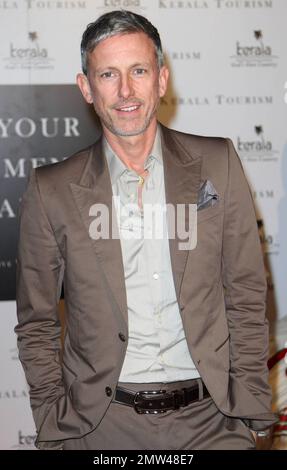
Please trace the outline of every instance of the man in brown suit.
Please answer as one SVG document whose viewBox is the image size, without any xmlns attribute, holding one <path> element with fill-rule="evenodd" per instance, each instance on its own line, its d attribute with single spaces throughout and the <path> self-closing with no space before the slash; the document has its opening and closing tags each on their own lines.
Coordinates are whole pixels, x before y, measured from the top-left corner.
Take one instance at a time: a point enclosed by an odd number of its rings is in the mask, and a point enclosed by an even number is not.
<svg viewBox="0 0 287 470">
<path fill-rule="evenodd" d="M 62 162 L 40 168 L 33 172 L 21 205 L 21 221 L 17 285 L 18 324 L 16 328 L 20 356 L 30 388 L 31 405 L 37 429 L 37 447 L 47 449 L 245 449 L 255 448 L 255 432 L 264 432 L 275 422 L 271 411 L 267 369 L 268 329 L 265 313 L 265 277 L 252 200 L 239 159 L 229 139 L 200 137 L 169 130 L 156 121 L 158 102 L 167 89 L 168 69 L 164 64 L 159 33 L 148 20 L 131 12 L 115 11 L 104 15 L 86 29 L 82 41 L 83 73 L 78 75 L 77 81 L 85 100 L 93 105 L 102 123 L 103 135 L 95 144 Z M 186 245 L 177 226 L 172 228 L 169 215 L 162 218 L 162 237 L 148 236 L 152 219 L 145 211 L 147 204 L 158 204 L 174 208 L 174 219 L 196 228 L 193 210 L 182 213 L 179 209 L 197 206 L 197 239 Z M 64 346 L 61 351 L 61 328 L 57 311 L 63 281 L 65 289 L 66 323 Z M 109 219 L 95 217 L 105 208 Z"/>
</svg>

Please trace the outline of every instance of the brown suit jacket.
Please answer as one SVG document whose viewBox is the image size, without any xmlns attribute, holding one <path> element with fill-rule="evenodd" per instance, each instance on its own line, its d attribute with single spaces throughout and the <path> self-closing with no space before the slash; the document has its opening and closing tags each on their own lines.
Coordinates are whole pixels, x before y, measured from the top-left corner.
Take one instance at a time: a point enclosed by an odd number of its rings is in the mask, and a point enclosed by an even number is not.
<svg viewBox="0 0 287 470">
<path fill-rule="evenodd" d="M 18 264 L 17 289 L 18 324 L 16 328 L 20 356 L 30 388 L 31 404 L 38 434 L 37 447 L 57 447 L 57 441 L 84 435 L 95 428 L 104 415 L 113 397 L 127 348 L 128 326 L 125 284 L 120 242 L 116 239 L 91 240 L 88 232 L 91 221 L 89 210 L 93 204 L 100 203 L 112 208 L 112 191 L 108 168 L 103 153 L 100 139 L 92 146 L 62 162 L 39 168 L 33 172 L 21 205 L 21 222 Z M 170 247 L 173 276 L 185 333 L 192 358 L 218 408 L 228 416 L 240 417 L 255 429 L 261 429 L 274 423 L 274 416 L 270 411 L 270 394 L 267 365 L 268 343 L 268 326 L 265 317 L 265 277 L 255 215 L 251 195 L 238 157 L 231 142 L 227 139 L 193 136 L 170 130 L 161 126 L 162 144 L 167 204 L 196 204 L 201 181 L 210 180 L 219 195 L 218 203 L 198 212 L 198 239 L 196 248 L 190 251 L 179 250 L 177 239 L 170 240 Z M 66 329 L 63 353 L 61 358 L 60 326 L 57 309 L 63 278 L 65 287 Z"/>
</svg>

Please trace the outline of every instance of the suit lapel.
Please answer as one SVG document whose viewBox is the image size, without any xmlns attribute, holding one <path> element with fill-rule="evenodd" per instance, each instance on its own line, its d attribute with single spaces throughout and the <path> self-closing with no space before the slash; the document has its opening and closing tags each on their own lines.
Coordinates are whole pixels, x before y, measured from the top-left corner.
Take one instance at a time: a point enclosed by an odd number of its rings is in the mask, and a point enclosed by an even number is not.
<svg viewBox="0 0 287 470">
<path fill-rule="evenodd" d="M 90 153 L 87 164 L 84 171 L 79 184 L 70 183 L 71 190 L 76 204 L 94 249 L 103 269 L 109 288 L 121 311 L 126 323 L 128 322 L 127 305 L 124 272 L 120 240 L 119 237 L 115 239 L 112 238 L 112 218 L 111 216 L 113 208 L 112 197 L 112 190 L 108 167 L 102 149 L 102 140 L 100 139 L 93 147 Z M 109 229 L 108 238 L 104 239 L 103 238 L 93 239 L 90 235 L 91 224 L 95 217 L 90 215 L 90 208 L 96 204 L 100 204 L 106 206 L 109 216 Z"/>
<path fill-rule="evenodd" d="M 161 125 L 161 136 L 164 170 L 166 199 L 166 203 L 174 206 L 176 215 L 176 208 L 178 204 L 197 204 L 198 193 L 200 185 L 201 173 L 201 163 L 202 161 L 200 156 L 192 153 L 192 149 L 187 151 L 183 144 L 178 140 L 178 136 Z M 177 298 L 180 306 L 180 291 L 189 252 L 189 250 L 180 250 L 179 245 L 182 241 L 178 235 L 178 231 L 175 229 L 175 237 L 169 239 L 171 262 Z M 185 213 L 188 218 L 188 211 L 186 207 Z"/>
</svg>

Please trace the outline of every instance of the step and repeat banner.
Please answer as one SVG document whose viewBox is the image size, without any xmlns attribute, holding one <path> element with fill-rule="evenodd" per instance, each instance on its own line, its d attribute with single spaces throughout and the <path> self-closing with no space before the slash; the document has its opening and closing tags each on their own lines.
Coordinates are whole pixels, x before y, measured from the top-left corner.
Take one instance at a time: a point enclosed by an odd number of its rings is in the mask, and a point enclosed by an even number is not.
<svg viewBox="0 0 287 470">
<path fill-rule="evenodd" d="M 17 354 L 16 339 L 13 330 L 16 323 L 15 292 L 15 272 L 18 222 L 17 217 L 19 202 L 25 188 L 30 168 L 59 161 L 95 141 L 99 133 L 99 125 L 92 109 L 85 104 L 75 84 L 75 77 L 80 68 L 80 40 L 86 25 L 105 12 L 122 8 L 132 10 L 149 18 L 159 29 L 167 62 L 171 71 L 169 89 L 161 104 L 159 119 L 170 127 L 191 133 L 231 137 L 240 156 L 253 192 L 268 281 L 268 317 L 274 325 L 287 314 L 287 138 L 286 134 L 287 98 L 287 44 L 286 35 L 287 1 L 282 0 L 0 0 L 0 313 L 1 317 L 0 368 L 0 449 L 32 449 L 35 432 L 30 410 L 27 387 Z"/>
</svg>

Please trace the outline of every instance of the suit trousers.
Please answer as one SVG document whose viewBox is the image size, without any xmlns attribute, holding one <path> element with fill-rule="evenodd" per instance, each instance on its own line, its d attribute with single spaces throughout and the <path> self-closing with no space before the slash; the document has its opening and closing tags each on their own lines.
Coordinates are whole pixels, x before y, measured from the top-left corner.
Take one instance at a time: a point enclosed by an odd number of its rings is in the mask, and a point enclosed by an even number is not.
<svg viewBox="0 0 287 470">
<path fill-rule="evenodd" d="M 221 413 L 210 396 L 175 410 L 170 410 L 164 413 L 156 414 L 138 414 L 133 408 L 123 404 L 112 402 L 102 420 L 94 430 L 80 438 L 64 440 L 64 450 L 218 450 L 234 450 L 255 449 L 256 445 L 251 432 L 239 418 L 230 418 Z M 118 384 L 123 387 L 134 391 L 149 390 L 173 390 L 194 385 L 195 380 L 166 383 L 151 383 L 147 384 L 125 383 Z"/>
</svg>

